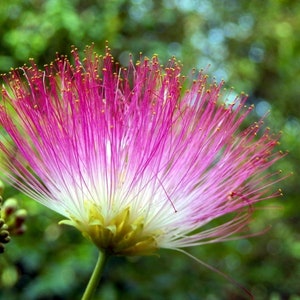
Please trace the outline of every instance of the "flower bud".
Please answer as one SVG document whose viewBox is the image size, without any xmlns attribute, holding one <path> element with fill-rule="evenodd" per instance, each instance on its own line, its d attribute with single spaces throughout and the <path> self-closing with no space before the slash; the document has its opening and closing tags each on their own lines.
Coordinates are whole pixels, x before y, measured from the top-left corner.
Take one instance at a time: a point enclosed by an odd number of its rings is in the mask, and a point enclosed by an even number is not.
<svg viewBox="0 0 300 300">
<path fill-rule="evenodd" d="M 8 228 L 8 225 L 5 223 L 4 222 L 1 228 L 1 230 L 8 230 L 9 226 Z"/>
<path fill-rule="evenodd" d="M 24 209 L 18 209 L 16 212 L 14 218 L 15 216 L 15 227 L 18 228 L 22 226 L 25 221 L 27 217 L 27 211 Z"/>
<path fill-rule="evenodd" d="M 8 243 L 10 240 L 9 232 L 6 230 L 1 230 L 0 233 L 0 242 L 3 243 Z"/>
<path fill-rule="evenodd" d="M 2 206 L 3 213 L 2 211 L 2 213 L 4 217 L 4 219 L 9 216 L 13 214 L 18 208 L 18 204 L 16 199 L 14 198 L 7 198 Z"/>
</svg>

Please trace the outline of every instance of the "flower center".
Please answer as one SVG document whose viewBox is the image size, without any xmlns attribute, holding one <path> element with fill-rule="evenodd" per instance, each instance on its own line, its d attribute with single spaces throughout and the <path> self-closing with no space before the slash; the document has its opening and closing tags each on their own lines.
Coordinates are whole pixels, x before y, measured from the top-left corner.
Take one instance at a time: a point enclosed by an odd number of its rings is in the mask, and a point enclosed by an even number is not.
<svg viewBox="0 0 300 300">
<path fill-rule="evenodd" d="M 66 224 L 74 226 L 81 231 L 84 237 L 91 241 L 101 250 L 113 255 L 124 255 L 128 256 L 141 255 L 149 255 L 154 253 L 158 249 L 157 238 L 161 232 L 157 231 L 149 232 L 149 230 L 145 230 L 144 223 L 144 217 L 133 218 L 128 207 L 115 214 L 112 218 L 108 219 L 104 218 L 100 208 L 93 204 L 89 204 L 88 213 L 89 217 L 88 222 L 83 222 L 73 218 L 70 220 L 64 220 L 59 223 L 62 224 Z"/>
</svg>

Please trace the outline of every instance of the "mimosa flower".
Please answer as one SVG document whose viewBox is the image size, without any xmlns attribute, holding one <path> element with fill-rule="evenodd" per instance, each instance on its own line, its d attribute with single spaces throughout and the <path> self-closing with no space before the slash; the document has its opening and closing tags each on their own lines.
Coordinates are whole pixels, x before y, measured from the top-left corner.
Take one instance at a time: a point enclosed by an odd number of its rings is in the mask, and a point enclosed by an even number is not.
<svg viewBox="0 0 300 300">
<path fill-rule="evenodd" d="M 192 74 L 196 79 L 190 80 L 181 74 L 181 65 L 171 58 L 167 67 L 162 67 L 156 55 L 152 59 L 144 58 L 135 63 L 131 61 L 127 69 L 116 64 L 108 48 L 104 56 L 99 56 L 88 49 L 85 58 L 81 61 L 76 50 L 73 51 L 74 65 L 64 55 L 41 70 L 34 64 L 13 71 L 5 77 L 2 92 L 3 99 L 0 110 L 0 121 L 7 134 L 2 135 L 1 148 L 5 155 L 1 162 L 1 168 L 9 182 L 40 203 L 59 213 L 67 219 L 61 222 L 76 227 L 103 252 L 116 255 L 139 255 L 152 254 L 159 248 L 179 249 L 229 239 L 232 235 L 242 231 L 249 222 L 253 206 L 257 202 L 280 195 L 280 191 L 272 191 L 272 186 L 277 176 L 266 171 L 282 154 L 273 150 L 280 136 L 270 134 L 268 129 L 263 129 L 261 121 L 241 131 L 241 124 L 252 109 L 245 107 L 246 96 L 237 96 L 234 103 L 228 104 L 222 92 L 222 83 L 208 82 L 208 77 L 202 72 Z M 203 230 L 203 226 L 216 218 L 232 213 L 237 213 L 222 225 Z"/>
</svg>

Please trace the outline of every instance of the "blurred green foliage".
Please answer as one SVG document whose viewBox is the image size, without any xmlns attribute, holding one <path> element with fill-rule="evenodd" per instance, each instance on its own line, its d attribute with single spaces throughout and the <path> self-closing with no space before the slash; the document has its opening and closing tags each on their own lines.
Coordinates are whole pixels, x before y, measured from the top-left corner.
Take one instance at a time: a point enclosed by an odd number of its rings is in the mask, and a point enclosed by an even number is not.
<svg viewBox="0 0 300 300">
<path fill-rule="evenodd" d="M 255 103 L 254 119 L 260 118 L 271 110 L 265 124 L 276 131 L 283 130 L 281 148 L 290 151 L 289 155 L 275 166 L 287 174 L 294 171 L 294 175 L 279 185 L 285 191 L 282 200 L 268 201 L 273 206 L 280 204 L 280 209 L 257 211 L 251 228 L 252 232 L 259 231 L 272 224 L 272 228 L 266 233 L 258 237 L 189 249 L 195 256 L 228 274 L 250 290 L 257 299 L 300 299 L 300 217 L 299 194 L 300 138 L 300 2 L 291 0 L 182 0 L 114 0 L 110 1 L 74 0 L 11 0 L 0 2 L 0 72 L 8 72 L 10 68 L 22 65 L 32 56 L 40 66 L 55 59 L 56 53 L 69 54 L 71 45 L 75 45 L 81 50 L 94 41 L 96 51 L 103 52 L 105 41 L 108 40 L 113 53 L 121 63 L 126 64 L 129 52 L 138 58 L 140 51 L 149 56 L 157 52 L 162 62 L 174 55 L 184 63 L 184 69 L 187 73 L 192 67 L 208 69 L 218 80 L 225 79 L 227 83 L 235 86 L 237 92 L 244 91 L 249 94 L 249 104 Z M 58 226 L 59 216 L 8 187 L 5 192 L 5 197 L 14 196 L 21 200 L 21 205 L 29 211 L 28 230 L 25 236 L 14 238 L 7 246 L 7 252 L 0 256 L 0 299 L 79 299 L 96 261 L 96 249 L 70 228 Z M 99 299 L 168 299 L 247 299 L 244 293 L 225 279 L 181 254 L 163 250 L 159 256 L 129 259 L 125 258 L 113 258 L 107 266 L 98 294 Z"/>
</svg>

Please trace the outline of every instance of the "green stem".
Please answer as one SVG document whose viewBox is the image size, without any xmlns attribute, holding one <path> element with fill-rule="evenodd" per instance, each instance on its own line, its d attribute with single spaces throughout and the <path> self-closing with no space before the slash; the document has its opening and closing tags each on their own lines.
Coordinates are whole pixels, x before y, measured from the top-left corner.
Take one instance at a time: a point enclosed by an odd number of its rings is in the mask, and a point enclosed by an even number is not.
<svg viewBox="0 0 300 300">
<path fill-rule="evenodd" d="M 108 258 L 107 254 L 99 251 L 99 254 L 97 262 L 91 277 L 84 293 L 82 297 L 82 300 L 88 300 L 92 299 L 92 297 L 99 283 L 102 273 L 104 266 Z"/>
</svg>

